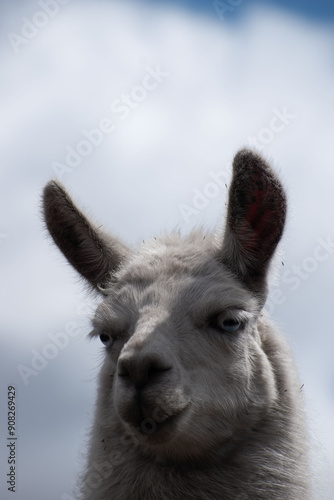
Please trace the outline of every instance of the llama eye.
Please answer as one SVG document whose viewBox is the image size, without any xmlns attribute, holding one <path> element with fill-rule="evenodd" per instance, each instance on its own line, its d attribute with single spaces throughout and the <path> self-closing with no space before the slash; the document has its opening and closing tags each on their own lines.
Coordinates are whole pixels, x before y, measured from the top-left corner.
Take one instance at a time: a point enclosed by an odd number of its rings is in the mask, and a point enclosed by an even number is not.
<svg viewBox="0 0 334 500">
<path fill-rule="evenodd" d="M 100 339 L 103 344 L 107 347 L 110 347 L 113 343 L 114 339 L 108 334 L 104 332 L 100 334 Z"/>
<path fill-rule="evenodd" d="M 232 333 L 236 332 L 241 328 L 242 324 L 241 320 L 232 317 L 228 317 L 227 318 L 225 314 L 219 314 L 216 320 L 216 326 L 223 331 L 228 333 Z"/>
</svg>

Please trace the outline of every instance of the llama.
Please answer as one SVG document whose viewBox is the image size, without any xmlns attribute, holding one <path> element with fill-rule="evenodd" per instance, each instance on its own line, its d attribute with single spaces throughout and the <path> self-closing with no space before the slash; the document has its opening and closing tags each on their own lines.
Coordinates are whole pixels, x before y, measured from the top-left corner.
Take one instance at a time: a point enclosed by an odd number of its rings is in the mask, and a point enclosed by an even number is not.
<svg viewBox="0 0 334 500">
<path fill-rule="evenodd" d="M 270 262 L 283 232 L 286 215 L 286 196 L 278 176 L 260 155 L 244 148 L 235 155 L 224 232 L 208 235 L 199 230 L 183 236 L 176 232 L 143 244 L 136 252 L 91 223 L 76 206 L 60 183 L 51 180 L 44 189 L 44 219 L 54 241 L 72 265 L 102 298 L 93 320 L 92 338 L 98 337 L 105 347 L 104 360 L 100 373 L 96 408 L 86 469 L 80 481 L 80 499 L 89 500 L 305 500 L 311 499 L 303 422 L 303 405 L 301 391 L 291 355 L 285 341 L 263 311 L 268 289 L 267 281 Z"/>
</svg>

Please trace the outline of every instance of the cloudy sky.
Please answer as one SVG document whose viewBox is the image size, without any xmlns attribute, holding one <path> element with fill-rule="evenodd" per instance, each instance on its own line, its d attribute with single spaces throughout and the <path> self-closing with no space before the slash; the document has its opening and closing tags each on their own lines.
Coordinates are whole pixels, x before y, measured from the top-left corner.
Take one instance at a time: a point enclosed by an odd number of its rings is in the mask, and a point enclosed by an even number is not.
<svg viewBox="0 0 334 500">
<path fill-rule="evenodd" d="M 96 374 L 102 358 L 100 343 L 86 340 L 93 301 L 64 259 L 48 241 L 40 219 L 40 192 L 50 178 L 58 176 L 83 208 L 98 221 L 131 245 L 178 226 L 184 233 L 195 226 L 215 227 L 222 222 L 231 162 L 237 150 L 246 145 L 256 145 L 278 170 L 287 188 L 290 203 L 288 226 L 280 250 L 267 308 L 289 340 L 299 367 L 307 404 L 313 466 L 317 473 L 317 500 L 333 499 L 334 435 L 333 294 L 334 270 L 334 198 L 333 139 L 334 127 L 333 2 L 275 1 L 128 1 L 24 0 L 0 3 L 1 65 L 0 95 L 1 159 L 0 205 L 1 298 L 0 309 L 1 332 L 0 455 L 0 497 L 33 500 L 69 500 L 73 483 L 81 464 L 94 403 Z M 16 386 L 17 416 L 17 497 L 8 492 L 4 472 L 8 470 L 7 425 L 6 420 L 7 386 Z"/>
</svg>

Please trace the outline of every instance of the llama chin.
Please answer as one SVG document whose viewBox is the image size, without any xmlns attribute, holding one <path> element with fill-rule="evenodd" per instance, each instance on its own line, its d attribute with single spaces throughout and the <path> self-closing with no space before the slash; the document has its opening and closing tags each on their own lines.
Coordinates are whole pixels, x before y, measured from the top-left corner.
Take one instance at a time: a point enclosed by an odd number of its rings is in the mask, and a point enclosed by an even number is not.
<svg viewBox="0 0 334 500">
<path fill-rule="evenodd" d="M 235 155 L 224 233 L 207 234 L 197 230 L 183 237 L 177 232 L 157 238 L 133 250 L 92 223 L 76 206 L 62 185 L 52 180 L 44 189 L 44 218 L 51 236 L 70 263 L 103 299 L 95 313 L 91 337 L 100 339 L 105 348 L 104 360 L 100 371 L 97 402 L 86 468 L 80 479 L 79 496 L 82 500 L 307 500 L 311 499 L 308 475 L 307 450 L 303 420 L 303 400 L 293 360 L 285 340 L 263 311 L 268 291 L 267 281 L 271 261 L 284 229 L 287 207 L 285 191 L 277 175 L 262 157 L 245 148 Z"/>
</svg>

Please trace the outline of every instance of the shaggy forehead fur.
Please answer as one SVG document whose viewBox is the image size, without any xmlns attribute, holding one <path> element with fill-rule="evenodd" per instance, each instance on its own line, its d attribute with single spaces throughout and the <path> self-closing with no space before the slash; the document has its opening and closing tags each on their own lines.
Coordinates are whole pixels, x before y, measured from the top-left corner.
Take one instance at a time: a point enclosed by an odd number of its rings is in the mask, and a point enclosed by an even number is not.
<svg viewBox="0 0 334 500">
<path fill-rule="evenodd" d="M 206 235 L 201 231 L 196 231 L 185 237 L 181 237 L 180 233 L 173 233 L 142 244 L 138 251 L 130 255 L 122 267 L 111 276 L 105 291 L 113 304 L 123 294 L 129 294 L 137 303 L 140 298 L 146 303 L 155 302 L 160 305 L 172 301 L 185 311 L 196 302 L 207 310 L 234 307 L 239 307 L 253 313 L 259 313 L 261 306 L 254 293 L 246 289 L 227 267 L 220 262 L 220 251 L 218 241 L 215 235 Z"/>
</svg>

